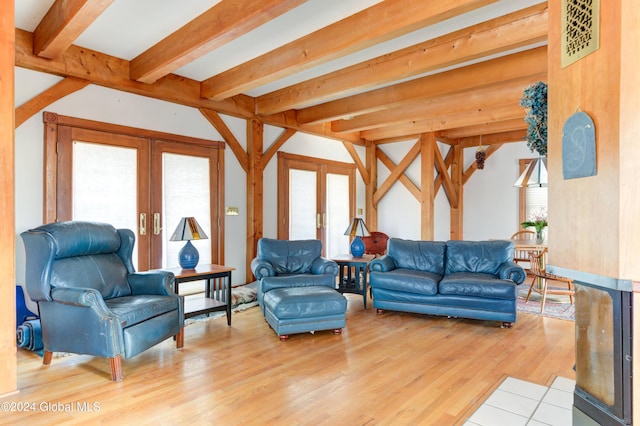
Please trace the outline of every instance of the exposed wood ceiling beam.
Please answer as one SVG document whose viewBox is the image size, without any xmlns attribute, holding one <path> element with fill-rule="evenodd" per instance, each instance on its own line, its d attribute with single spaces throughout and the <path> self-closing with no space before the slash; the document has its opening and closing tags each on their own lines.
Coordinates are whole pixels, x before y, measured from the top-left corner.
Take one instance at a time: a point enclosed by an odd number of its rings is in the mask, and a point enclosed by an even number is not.
<svg viewBox="0 0 640 426">
<path fill-rule="evenodd" d="M 223 45 L 243 35 L 265 23 L 303 3 L 305 0 L 223 0 L 156 44 L 135 58 L 131 62 L 131 79 L 146 83 L 152 83 L 166 75 Z"/>
<path fill-rule="evenodd" d="M 524 121 L 525 110 L 517 104 L 510 103 L 502 105 L 485 108 L 478 110 L 470 110 L 406 123 L 369 130 L 361 132 L 361 136 L 365 139 L 374 141 L 379 139 L 383 139 L 419 133 L 435 132 L 441 130 L 455 128 L 470 124 L 479 124 L 520 118 Z"/>
<path fill-rule="evenodd" d="M 67 77 L 56 84 L 25 103 L 16 109 L 15 114 L 15 127 L 18 127 L 28 119 L 38 112 L 42 110 L 52 103 L 70 94 L 87 86 L 90 82 L 72 77 Z"/>
<path fill-rule="evenodd" d="M 462 138 L 458 140 L 460 145 L 464 148 L 468 148 L 476 146 L 484 146 L 496 144 L 501 144 L 513 142 L 519 142 L 523 141 L 526 135 L 526 129 L 521 130 L 507 131 L 506 132 L 490 134 L 484 134 L 481 136 L 477 136 Z"/>
<path fill-rule="evenodd" d="M 526 87 L 540 80 L 546 80 L 546 74 L 538 74 L 474 89 L 461 93 L 450 94 L 438 97 L 430 98 L 419 102 L 385 110 L 357 116 L 350 120 L 340 120 L 332 122 L 332 130 L 336 132 L 349 131 L 359 131 L 399 124 L 427 117 L 444 116 L 464 111 L 469 111 L 509 103 L 518 104 Z"/>
<path fill-rule="evenodd" d="M 272 51 L 210 78 L 202 82 L 202 97 L 220 100 L 274 81 L 308 68 L 346 55 L 424 27 L 495 2 L 497 0 L 455 0 L 426 2 L 422 0 L 387 0 L 380 3 Z"/>
<path fill-rule="evenodd" d="M 59 58 L 62 54 L 90 25 L 99 16 L 109 7 L 114 0 L 56 0 L 52 5 L 33 33 L 34 40 L 33 45 L 33 53 L 38 56 L 53 59 Z"/>
<path fill-rule="evenodd" d="M 298 123 L 295 111 L 286 111 L 286 112 L 274 114 L 267 117 L 262 117 L 261 119 L 265 124 L 294 129 L 306 133 L 341 141 L 347 141 L 357 145 L 365 145 L 366 143 L 360 137 L 359 132 L 343 133 L 336 133 L 331 130 L 331 126 L 330 122 L 313 124 L 302 124 Z"/>
<path fill-rule="evenodd" d="M 518 78 L 545 73 L 547 68 L 547 48 L 545 46 L 464 67 L 416 79 L 334 101 L 302 109 L 297 112 L 298 122 L 305 124 L 319 122 L 349 117 L 382 110 L 403 105 L 432 97 L 462 92 L 467 90 Z"/>
<path fill-rule="evenodd" d="M 544 3 L 507 15 L 422 43 L 315 78 L 260 96 L 256 98 L 256 111 L 260 116 L 329 100 L 336 95 L 347 96 L 364 89 L 429 72 L 442 68 L 460 64 L 482 57 L 545 41 L 547 37 L 548 23 L 547 5 Z"/>
<path fill-rule="evenodd" d="M 16 28 L 15 66 L 65 77 L 70 76 L 86 80 L 93 84 L 127 92 L 193 107 L 213 109 L 222 113 L 238 117 L 247 118 L 253 117 L 254 103 L 254 98 L 243 95 L 239 95 L 227 100 L 218 102 L 205 99 L 200 97 L 200 85 L 197 81 L 171 74 L 152 85 L 137 82 L 129 78 L 129 61 L 73 45 L 58 59 L 49 60 L 34 55 L 32 34 Z"/>
<path fill-rule="evenodd" d="M 517 119 L 499 121 L 477 125 L 464 126 L 454 129 L 444 130 L 440 132 L 442 137 L 450 139 L 462 139 L 470 137 L 475 137 L 481 135 L 485 135 L 500 134 L 514 131 L 518 132 L 527 129 L 527 124 L 522 118 L 515 118 Z"/>
</svg>

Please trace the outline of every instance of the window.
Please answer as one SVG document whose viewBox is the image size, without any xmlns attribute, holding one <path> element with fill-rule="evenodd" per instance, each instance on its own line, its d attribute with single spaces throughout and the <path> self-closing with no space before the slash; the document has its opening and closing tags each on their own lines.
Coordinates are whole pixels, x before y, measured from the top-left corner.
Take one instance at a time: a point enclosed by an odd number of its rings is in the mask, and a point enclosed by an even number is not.
<svg viewBox="0 0 640 426">
<path fill-rule="evenodd" d="M 547 191 L 548 187 L 521 187 L 519 194 L 519 223 L 521 223 L 528 220 L 532 212 L 538 210 L 543 209 L 547 210 L 548 203 Z M 519 175 L 523 173 L 525 168 L 532 159 L 519 159 Z"/>
</svg>

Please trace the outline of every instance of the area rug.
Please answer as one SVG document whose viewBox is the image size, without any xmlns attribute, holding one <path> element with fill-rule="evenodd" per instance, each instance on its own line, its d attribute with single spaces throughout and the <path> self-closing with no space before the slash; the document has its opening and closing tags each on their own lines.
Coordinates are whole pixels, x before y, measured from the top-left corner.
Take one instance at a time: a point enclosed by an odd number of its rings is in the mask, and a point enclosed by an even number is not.
<svg viewBox="0 0 640 426">
<path fill-rule="evenodd" d="M 532 294 L 530 300 L 526 302 L 526 297 L 528 290 L 528 286 L 524 289 L 520 288 L 517 303 L 517 312 L 520 312 L 565 320 L 569 320 L 573 321 L 575 318 L 575 304 L 570 304 L 568 298 L 554 298 L 548 294 L 545 305 L 544 314 L 540 312 L 541 306 L 539 294 Z"/>
<path fill-rule="evenodd" d="M 231 304 L 232 308 L 232 312 L 240 312 L 256 306 L 258 305 L 257 298 L 257 283 L 253 283 L 232 288 Z M 186 319 L 184 323 L 186 326 L 198 323 L 206 322 L 218 318 L 226 316 L 226 312 L 221 311 L 210 313 L 209 316 L 203 315 Z M 193 295 L 196 297 L 202 297 L 201 293 L 200 295 Z"/>
</svg>

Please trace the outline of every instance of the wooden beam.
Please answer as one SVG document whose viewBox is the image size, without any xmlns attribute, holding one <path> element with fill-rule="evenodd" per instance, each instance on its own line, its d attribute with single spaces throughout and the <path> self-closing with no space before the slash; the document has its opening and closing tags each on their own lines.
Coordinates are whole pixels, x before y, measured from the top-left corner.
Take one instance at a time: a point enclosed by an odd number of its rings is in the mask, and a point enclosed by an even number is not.
<svg viewBox="0 0 640 426">
<path fill-rule="evenodd" d="M 417 141 L 415 145 L 411 148 L 397 166 L 392 169 L 391 173 L 378 189 L 374 195 L 372 203 L 377 204 L 404 172 L 420 153 L 421 147 L 420 141 Z"/>
<path fill-rule="evenodd" d="M 298 132 L 293 129 L 284 129 L 283 131 L 277 139 L 267 150 L 262 156 L 262 160 L 261 167 L 263 170 L 268 164 L 272 157 L 276 154 L 280 147 L 294 135 Z"/>
<path fill-rule="evenodd" d="M 414 183 L 403 173 L 397 178 L 413 196 L 419 201 L 421 194 L 420 188 Z M 382 163 L 386 167 L 390 170 L 394 170 L 397 166 L 390 157 L 386 154 L 380 149 L 376 148 L 377 157 Z M 377 202 L 374 204 L 377 205 Z"/>
<path fill-rule="evenodd" d="M 56 0 L 51 6 L 46 14 L 40 22 L 34 32 L 33 53 L 38 56 L 45 58 L 54 59 L 60 58 L 63 53 L 115 0 Z"/>
<path fill-rule="evenodd" d="M 368 144 L 365 149 L 366 153 L 366 163 L 369 176 L 368 182 L 365 186 L 366 212 L 366 223 L 368 223 L 372 230 L 378 230 L 378 211 L 377 204 L 373 204 L 373 195 L 377 189 L 378 172 L 377 153 L 380 150 L 372 144 Z M 405 176 L 402 174 L 401 178 Z"/>
<path fill-rule="evenodd" d="M 465 185 L 469 179 L 472 175 L 477 170 L 477 163 L 474 161 L 464 172 L 462 176 L 462 181 Z M 492 156 L 503 144 L 494 144 L 489 146 L 485 151 L 486 155 L 485 160 L 485 164 L 491 155 Z"/>
<path fill-rule="evenodd" d="M 482 124 L 494 121 L 500 121 L 520 118 L 524 121 L 525 111 L 517 102 L 512 104 L 489 107 L 483 109 L 450 114 L 449 115 L 437 116 L 422 120 L 414 121 L 402 124 L 364 131 L 360 133 L 364 139 L 376 141 L 375 140 L 414 134 L 420 132 L 432 132 L 459 127 L 467 125 Z"/>
<path fill-rule="evenodd" d="M 457 113 L 483 109 L 494 106 L 509 104 L 518 104 L 523 95 L 524 90 L 532 84 L 544 78 L 546 74 L 539 74 L 469 90 L 462 93 L 448 94 L 393 108 L 357 116 L 349 120 L 340 120 L 332 122 L 331 129 L 337 133 L 345 131 L 350 132 L 367 130 L 404 123 L 413 120 L 418 120 L 430 117 L 440 117 Z"/>
<path fill-rule="evenodd" d="M 451 181 L 458 195 L 458 203 L 456 207 L 452 206 L 450 208 L 450 239 L 455 240 L 462 240 L 464 237 L 463 229 L 464 203 L 464 187 L 462 177 L 462 172 L 464 165 L 464 155 L 462 147 L 458 144 L 451 147 L 452 154 L 451 173 Z"/>
<path fill-rule="evenodd" d="M 439 174 L 439 177 L 441 177 L 445 192 L 450 205 L 453 208 L 457 208 L 459 198 L 458 194 L 448 173 L 448 167 L 445 163 L 436 143 L 433 156 L 435 167 Z M 433 193 L 434 197 L 435 197 L 435 192 Z"/>
<path fill-rule="evenodd" d="M 249 160 L 249 169 L 247 173 L 246 188 L 246 202 L 247 206 L 246 229 L 246 276 L 247 282 L 253 281 L 254 277 L 251 268 L 252 259 L 256 256 L 257 246 L 257 242 L 263 236 L 264 198 L 264 176 L 262 165 L 263 142 L 264 124 L 254 118 L 247 121 L 247 149 Z"/>
<path fill-rule="evenodd" d="M 231 149 L 243 170 L 247 173 L 249 172 L 249 157 L 237 139 L 217 112 L 206 108 L 200 108 L 199 110 L 203 115 L 214 127 L 220 134 Z"/>
<path fill-rule="evenodd" d="M 67 77 L 55 85 L 18 107 L 15 112 L 15 124 L 16 128 L 38 112 L 42 110 L 52 103 L 87 86 L 89 83 L 88 81 L 72 77 Z"/>
<path fill-rule="evenodd" d="M 304 0 L 223 0 L 182 27 L 139 55 L 131 61 L 131 79 L 146 83 L 153 83 L 162 77 L 247 33 L 272 19 L 283 14 L 301 4 Z"/>
<path fill-rule="evenodd" d="M 423 240 L 434 240 L 434 218 L 434 203 L 435 195 L 433 183 L 434 181 L 434 174 L 435 154 L 438 149 L 434 133 L 426 133 L 421 136 L 420 141 L 420 152 L 421 156 L 420 163 L 421 185 L 421 194 L 420 203 L 421 207 L 420 224 L 420 238 Z"/>
<path fill-rule="evenodd" d="M 514 132 L 514 134 L 520 134 L 523 129 L 526 134 L 527 124 L 522 118 L 518 118 L 509 120 L 497 121 L 489 123 L 467 126 L 444 130 L 440 132 L 442 137 L 450 139 L 463 139 L 481 135 L 496 134 Z M 522 140 L 522 136 L 514 140 L 518 141 Z"/>
<path fill-rule="evenodd" d="M 16 28 L 15 55 L 15 66 L 65 77 L 74 77 L 86 80 L 93 84 L 166 101 L 197 108 L 206 108 L 237 117 L 245 118 L 254 117 L 254 99 L 247 96 L 241 95 L 224 101 L 216 102 L 200 97 L 200 83 L 194 80 L 171 74 L 152 85 L 141 83 L 129 78 L 129 61 L 125 60 L 73 45 L 69 47 L 59 59 L 46 59 L 33 55 L 33 34 Z"/>
<path fill-rule="evenodd" d="M 343 142 L 343 145 L 353 160 L 366 186 L 370 183 L 370 177 L 366 167 L 360 158 L 353 145 L 353 144 L 347 142 Z"/>
<path fill-rule="evenodd" d="M 445 170 L 448 170 L 451 166 L 453 162 L 454 158 L 453 160 L 454 150 L 450 148 L 446 155 L 444 160 L 445 166 Z M 435 178 L 434 183 L 434 194 L 438 195 L 437 194 L 444 181 L 444 176 L 440 173 L 437 174 L 439 175 Z"/>
<path fill-rule="evenodd" d="M 471 89 L 546 72 L 547 65 L 547 50 L 545 46 L 529 50 L 417 79 L 337 100 L 297 110 L 298 123 L 305 124 L 329 121 L 387 109 L 433 97 L 463 92 Z"/>
<path fill-rule="evenodd" d="M 493 55 L 541 42 L 546 40 L 548 27 L 547 4 L 544 3 L 488 21 L 400 50 L 271 92 L 256 98 L 256 110 L 259 115 L 271 114 L 289 109 L 327 101 L 336 96 L 344 97 L 395 81 L 435 71 L 442 68 L 454 66 L 486 56 Z"/>
<path fill-rule="evenodd" d="M 379 43 L 473 10 L 496 1 L 497 0 L 451 0 L 444 2 L 424 2 L 424 0 L 387 0 L 298 39 L 204 81 L 202 85 L 202 96 L 216 100 L 221 100 L 255 88 L 312 67 L 344 56 L 372 46 Z"/>
<path fill-rule="evenodd" d="M 459 139 L 460 145 L 464 148 L 468 148 L 473 147 L 516 142 L 522 142 L 525 140 L 526 130 L 504 132 L 502 133 L 487 134 L 479 136 L 467 137 Z"/>
<path fill-rule="evenodd" d="M 278 113 L 273 115 L 260 118 L 264 123 L 278 127 L 289 128 L 297 130 L 306 133 L 323 137 L 330 139 L 350 142 L 356 145 L 365 145 L 365 141 L 360 136 L 359 132 L 343 133 L 338 133 L 331 131 L 331 123 L 305 124 L 302 125 L 298 123 L 297 118 L 296 111 L 287 111 L 282 113 Z"/>
<path fill-rule="evenodd" d="M 0 311 L 0 375 L 0 395 L 5 396 L 17 391 L 16 325 L 16 304 L 15 300 L 16 288 L 16 242 L 17 236 L 15 218 L 16 211 L 15 196 L 15 145 L 14 104 L 15 98 L 14 77 L 14 31 L 15 1 L 5 1 L 0 8 L 0 74 L 0 184 L 3 189 L 0 193 L 0 213 L 2 217 L 0 224 Z M 7 419 L 14 413 L 3 413 L 2 417 Z M 42 167 L 41 163 L 33 167 Z"/>
</svg>

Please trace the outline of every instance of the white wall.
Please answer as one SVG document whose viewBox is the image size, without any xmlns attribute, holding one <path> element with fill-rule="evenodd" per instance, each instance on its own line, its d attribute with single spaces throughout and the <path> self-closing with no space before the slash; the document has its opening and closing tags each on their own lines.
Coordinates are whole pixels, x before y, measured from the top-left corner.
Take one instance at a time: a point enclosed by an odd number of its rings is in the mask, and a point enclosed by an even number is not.
<svg viewBox="0 0 640 426">
<path fill-rule="evenodd" d="M 48 106 L 45 110 L 69 116 L 213 140 L 222 140 L 221 136 L 196 109 L 91 85 Z M 464 223 L 464 239 L 506 238 L 518 229 L 518 212 L 517 189 L 512 186 L 517 177 L 517 158 L 533 157 L 523 142 L 505 145 L 486 161 L 485 169 L 476 172 L 465 186 Z M 18 285 L 24 282 L 24 249 L 19 234 L 25 230 L 42 224 L 43 210 L 43 131 L 42 114 L 38 113 L 16 129 L 16 274 Z M 233 277 L 234 283 L 245 283 L 246 223 L 246 177 L 231 150 L 227 148 L 225 152 L 225 205 L 239 207 L 240 216 L 225 216 L 225 263 L 236 268 Z M 420 205 L 401 183 L 396 183 L 379 204 L 378 230 L 394 237 L 420 239 Z M 341 142 L 326 139 L 298 132 L 281 147 L 280 151 L 346 162 L 352 161 Z M 264 237 L 277 236 L 277 159 L 275 155 L 265 169 L 264 180 Z M 16 67 L 16 105 L 21 105 L 61 79 L 56 77 Z M 440 189 L 435 201 L 435 236 L 437 240 L 449 239 L 449 208 L 444 191 Z M 415 141 L 382 145 L 384 152 L 398 164 Z M 222 116 L 241 145 L 246 146 L 246 124 L 244 120 Z M 264 142 L 265 151 L 276 139 L 283 130 L 265 125 Z M 363 182 L 358 173 L 356 208 L 365 208 L 365 194 Z M 420 180 L 419 159 L 407 169 L 407 175 L 419 186 Z M 379 163 L 379 185 L 389 176 L 389 171 Z M 465 169 L 473 160 L 475 149 L 465 151 Z M 355 147 L 364 162 L 364 147 Z"/>
</svg>

